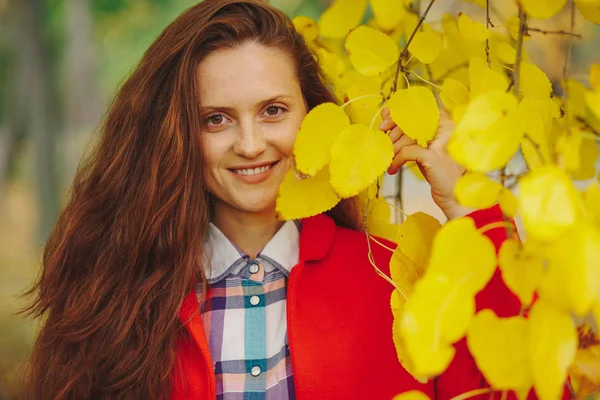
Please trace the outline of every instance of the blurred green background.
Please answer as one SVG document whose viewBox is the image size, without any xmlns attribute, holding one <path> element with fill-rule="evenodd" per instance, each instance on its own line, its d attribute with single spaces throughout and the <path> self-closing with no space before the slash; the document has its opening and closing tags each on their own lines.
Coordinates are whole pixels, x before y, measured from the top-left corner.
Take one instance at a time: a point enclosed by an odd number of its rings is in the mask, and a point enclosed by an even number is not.
<svg viewBox="0 0 600 400">
<path fill-rule="evenodd" d="M 43 244 L 54 223 L 65 198 L 82 153 L 115 91 L 135 65 L 147 47 L 164 27 L 187 7 L 195 4 L 198 0 L 0 0 L 0 400 L 13 398 L 15 389 L 12 383 L 16 372 L 26 358 L 38 325 L 13 314 L 24 304 L 15 296 L 27 288 L 39 271 Z M 566 37 L 538 35 L 526 43 L 532 58 L 557 82 L 560 78 L 566 45 Z M 590 62 L 600 62 L 598 31 L 595 26 L 578 19 L 577 30 L 584 34 L 584 39 L 575 43 L 572 76 L 586 83 Z M 427 185 L 408 176 L 402 185 L 409 195 L 404 198 L 405 212 L 426 211 L 439 217 L 440 213 L 431 202 Z M 272 0 L 271 2 L 291 16 L 307 15 L 316 19 L 332 0 Z M 473 4 L 463 4 L 454 0 L 439 0 L 429 19 L 440 19 L 443 12 L 471 11 L 482 17 L 481 11 Z M 567 16 L 564 12 L 551 20 L 536 24 L 547 29 L 567 29 Z M 514 1 L 498 0 L 498 17 L 514 15 Z"/>
</svg>

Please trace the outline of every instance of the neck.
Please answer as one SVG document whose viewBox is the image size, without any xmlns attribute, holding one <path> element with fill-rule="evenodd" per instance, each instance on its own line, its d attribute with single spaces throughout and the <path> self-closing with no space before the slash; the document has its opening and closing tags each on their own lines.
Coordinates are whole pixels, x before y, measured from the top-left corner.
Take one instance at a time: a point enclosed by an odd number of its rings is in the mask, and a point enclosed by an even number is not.
<svg viewBox="0 0 600 400">
<path fill-rule="evenodd" d="M 213 210 L 212 223 L 230 240 L 246 254 L 252 258 L 255 258 L 282 226 L 284 221 L 278 220 L 275 212 L 275 208 L 256 213 L 248 212 L 231 207 L 220 202 L 216 201 Z"/>
</svg>

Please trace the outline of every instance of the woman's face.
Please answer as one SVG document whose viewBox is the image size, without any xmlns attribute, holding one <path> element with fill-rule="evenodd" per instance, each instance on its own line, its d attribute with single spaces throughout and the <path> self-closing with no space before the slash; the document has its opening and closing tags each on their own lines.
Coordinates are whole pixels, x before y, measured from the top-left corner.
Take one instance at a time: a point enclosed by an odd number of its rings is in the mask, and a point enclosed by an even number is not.
<svg viewBox="0 0 600 400">
<path fill-rule="evenodd" d="M 238 211 L 254 213 L 273 213 L 278 189 L 286 173 L 292 165 L 294 140 L 307 110 L 293 63 L 287 54 L 281 50 L 252 42 L 248 42 L 236 48 L 218 50 L 208 55 L 200 64 L 198 70 L 201 110 L 203 120 L 202 139 L 206 162 L 206 175 L 208 189 L 214 196 L 214 205 L 217 212 L 234 209 Z"/>
</svg>

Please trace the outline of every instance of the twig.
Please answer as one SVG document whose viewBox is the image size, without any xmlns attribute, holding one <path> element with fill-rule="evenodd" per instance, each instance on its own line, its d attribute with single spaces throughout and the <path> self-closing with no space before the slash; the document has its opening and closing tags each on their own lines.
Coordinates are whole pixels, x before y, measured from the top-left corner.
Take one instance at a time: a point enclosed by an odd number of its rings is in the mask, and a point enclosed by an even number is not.
<svg viewBox="0 0 600 400">
<path fill-rule="evenodd" d="M 526 29 L 526 15 L 519 6 L 519 31 L 517 45 L 515 66 L 513 76 L 513 88 L 515 96 L 518 100 L 519 94 L 519 79 L 520 71 L 523 46 L 524 38 L 524 33 Z"/>
<path fill-rule="evenodd" d="M 523 138 L 529 141 L 534 147 L 541 161 L 545 164 L 548 160 L 544 160 L 544 156 L 543 158 L 540 148 L 540 145 L 537 143 L 526 133 L 527 134 L 524 134 Z"/>
<path fill-rule="evenodd" d="M 403 66 L 403 61 L 406 56 L 409 47 L 414 37 L 419 30 L 433 4 L 436 0 L 430 0 L 428 5 L 421 17 L 415 28 L 411 34 L 408 40 L 399 56 L 396 70 L 392 86 L 391 94 L 396 91 L 398 78 L 400 71 Z"/>
<path fill-rule="evenodd" d="M 563 101 L 565 114 L 566 118 L 565 117 L 565 130 L 569 136 L 570 134 L 569 120 L 568 97 L 569 91 L 567 82 L 570 70 L 571 55 L 572 51 L 573 40 L 573 36 L 569 37 L 567 52 L 565 58 L 565 62 L 563 68 Z M 570 27 L 570 32 L 572 33 L 574 29 L 575 19 L 575 4 L 573 0 L 570 0 L 570 10 L 571 14 Z"/>
<path fill-rule="evenodd" d="M 583 37 L 581 36 L 583 35 L 572 32 L 568 32 L 563 30 L 554 30 L 556 31 L 549 30 L 545 30 L 538 28 L 533 28 L 529 27 L 526 29 L 530 32 L 537 32 L 545 34 L 543 35 L 552 34 L 557 34 L 568 35 L 579 38 L 580 39 Z"/>
<path fill-rule="evenodd" d="M 599 132 L 588 123 L 583 117 L 579 116 L 577 118 L 576 116 L 576 121 L 580 123 L 588 130 L 595 135 L 600 137 L 600 132 Z"/>
<path fill-rule="evenodd" d="M 485 43 L 485 49 L 487 64 L 488 64 L 488 68 L 491 68 L 490 51 L 489 42 L 489 38 L 486 38 Z M 489 33 L 490 25 L 491 23 L 489 14 L 490 8 L 490 3 L 489 5 L 490 0 L 486 0 L 486 28 Z"/>
</svg>

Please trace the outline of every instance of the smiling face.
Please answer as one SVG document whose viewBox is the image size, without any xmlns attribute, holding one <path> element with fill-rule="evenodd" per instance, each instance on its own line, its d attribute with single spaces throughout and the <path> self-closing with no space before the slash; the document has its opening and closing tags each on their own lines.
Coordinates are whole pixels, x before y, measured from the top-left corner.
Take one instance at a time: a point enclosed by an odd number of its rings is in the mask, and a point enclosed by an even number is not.
<svg viewBox="0 0 600 400">
<path fill-rule="evenodd" d="M 293 161 L 293 143 L 307 109 L 294 66 L 289 56 L 282 50 L 252 42 L 247 42 L 236 48 L 218 50 L 208 55 L 198 66 L 199 92 L 203 120 L 202 139 L 206 162 L 206 183 L 209 191 L 213 196 L 214 212 L 219 214 L 248 213 L 274 214 L 278 189 Z"/>
</svg>

